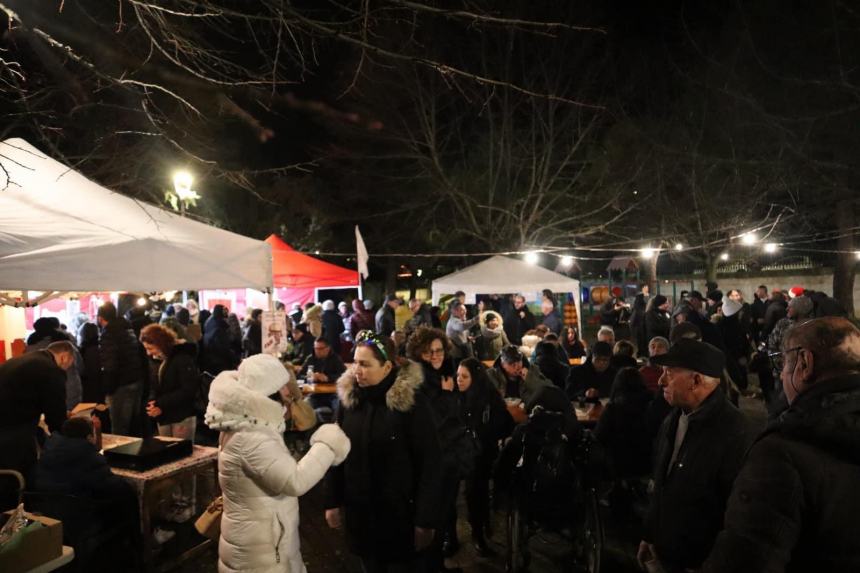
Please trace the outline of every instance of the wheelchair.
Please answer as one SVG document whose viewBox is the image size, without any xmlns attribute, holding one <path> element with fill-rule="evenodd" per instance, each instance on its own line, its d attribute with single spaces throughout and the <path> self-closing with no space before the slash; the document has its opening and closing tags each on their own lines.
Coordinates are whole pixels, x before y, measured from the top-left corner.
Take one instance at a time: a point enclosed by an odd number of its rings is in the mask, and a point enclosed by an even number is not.
<svg viewBox="0 0 860 573">
<path fill-rule="evenodd" d="M 541 451 L 528 451 L 540 448 L 525 443 L 520 461 L 514 471 L 507 515 L 507 539 L 506 572 L 511 573 L 522 573 L 528 570 L 531 559 L 529 541 L 539 534 L 551 533 L 569 547 L 560 563 L 562 571 L 596 573 L 600 572 L 604 541 L 604 530 L 599 510 L 596 479 L 590 476 L 591 454 L 595 445 L 589 432 L 584 432 L 582 438 L 575 445 L 573 475 L 563 483 L 556 484 L 551 493 L 535 491 L 535 481 L 530 474 Z"/>
</svg>

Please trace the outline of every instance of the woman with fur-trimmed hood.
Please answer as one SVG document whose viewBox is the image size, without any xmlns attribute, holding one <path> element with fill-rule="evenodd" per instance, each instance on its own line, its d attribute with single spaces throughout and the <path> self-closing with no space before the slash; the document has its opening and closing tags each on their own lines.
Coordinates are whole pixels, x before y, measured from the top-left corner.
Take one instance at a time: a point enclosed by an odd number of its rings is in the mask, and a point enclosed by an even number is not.
<svg viewBox="0 0 860 573">
<path fill-rule="evenodd" d="M 479 322 L 481 335 L 476 342 L 476 352 L 480 360 L 485 361 L 490 360 L 494 361 L 500 354 L 502 349 L 510 344 L 503 327 L 503 320 L 500 314 L 493 311 L 485 311 L 480 316 Z"/>
<path fill-rule="evenodd" d="M 329 467 L 343 462 L 350 450 L 350 441 L 335 424 L 324 424 L 312 436 L 310 449 L 298 463 L 284 444 L 285 414 L 279 392 L 292 376 L 277 359 L 270 355 L 258 354 L 244 360 L 237 371 L 225 371 L 218 375 L 211 385 L 205 421 L 209 428 L 220 431 L 218 467 L 219 481 L 223 494 L 223 511 L 219 549 L 219 573 L 247 572 L 262 573 L 306 573 L 299 546 L 299 498 L 322 479 Z"/>
<path fill-rule="evenodd" d="M 326 477 L 326 520 L 333 529 L 345 526 L 350 549 L 361 558 L 364 571 L 384 571 L 395 566 L 400 570 L 426 571 L 434 556 L 432 545 L 441 521 L 440 509 L 441 453 L 432 412 L 425 396 L 419 389 L 423 382 L 422 366 L 410 361 L 398 366 L 393 341 L 364 330 L 356 337 L 355 364 L 336 383 L 341 405 L 337 422 L 352 442 L 352 451 L 343 465 L 332 469 Z"/>
</svg>

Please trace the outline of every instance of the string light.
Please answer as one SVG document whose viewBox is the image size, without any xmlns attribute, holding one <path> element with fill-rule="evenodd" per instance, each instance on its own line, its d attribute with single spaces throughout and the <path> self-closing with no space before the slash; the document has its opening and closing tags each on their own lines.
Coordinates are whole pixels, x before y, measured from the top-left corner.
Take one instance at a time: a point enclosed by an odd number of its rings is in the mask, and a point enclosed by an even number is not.
<svg viewBox="0 0 860 573">
<path fill-rule="evenodd" d="M 539 261 L 539 257 L 537 252 L 533 251 L 529 251 L 525 253 L 525 261 L 530 264 L 537 264 Z"/>
<path fill-rule="evenodd" d="M 770 254 L 772 254 L 776 252 L 779 246 L 775 243 L 766 243 L 763 248 L 764 252 Z"/>
<path fill-rule="evenodd" d="M 729 254 L 727 253 L 723 253 L 720 255 L 720 259 L 723 261 L 728 261 L 729 259 Z"/>
<path fill-rule="evenodd" d="M 749 246 L 753 245 L 758 241 L 757 237 L 754 233 L 750 232 L 744 234 L 740 236 L 742 244 Z"/>
<path fill-rule="evenodd" d="M 563 267 L 569 267 L 573 265 L 574 259 L 571 255 L 565 255 L 561 257 L 560 262 Z"/>
<path fill-rule="evenodd" d="M 145 297 L 141 297 L 137 299 L 137 306 L 142 307 L 146 306 L 147 302 L 147 300 Z"/>
<path fill-rule="evenodd" d="M 682 243 L 677 243 L 674 247 L 675 250 L 678 251 L 683 251 L 684 247 Z"/>
<path fill-rule="evenodd" d="M 655 253 L 654 249 L 650 247 L 645 247 L 640 250 L 641 257 L 645 259 L 649 259 L 653 257 Z"/>
</svg>

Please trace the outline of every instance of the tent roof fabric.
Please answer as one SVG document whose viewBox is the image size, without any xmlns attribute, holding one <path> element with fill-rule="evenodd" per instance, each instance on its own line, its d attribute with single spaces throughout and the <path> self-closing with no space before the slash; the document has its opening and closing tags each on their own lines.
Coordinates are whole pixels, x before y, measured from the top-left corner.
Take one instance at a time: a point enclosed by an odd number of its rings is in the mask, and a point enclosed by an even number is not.
<svg viewBox="0 0 860 573">
<path fill-rule="evenodd" d="M 22 139 L 0 141 L 0 290 L 112 291 L 141 292 L 211 288 L 252 288 L 263 290 L 271 287 L 271 251 L 266 243 L 213 227 L 111 191 L 86 178 L 75 170 L 49 157 Z"/>
<path fill-rule="evenodd" d="M 536 265 L 530 264 L 518 259 L 498 255 L 435 280 L 432 284 L 432 292 L 434 304 L 444 294 L 452 294 L 458 290 L 462 290 L 470 301 L 478 294 L 533 292 L 548 289 L 557 292 L 579 292 L 579 281 Z"/>
<path fill-rule="evenodd" d="M 631 270 L 636 271 L 639 267 L 638 263 L 635 258 L 627 255 L 619 255 L 612 258 L 607 268 L 608 271 L 613 271 L 617 270 L 624 271 Z"/>
<path fill-rule="evenodd" d="M 298 252 L 280 238 L 273 234 L 268 237 L 265 242 L 271 246 L 273 261 L 273 281 L 275 287 L 296 288 L 317 288 L 358 287 L 360 284 L 357 270 L 347 269 Z"/>
</svg>

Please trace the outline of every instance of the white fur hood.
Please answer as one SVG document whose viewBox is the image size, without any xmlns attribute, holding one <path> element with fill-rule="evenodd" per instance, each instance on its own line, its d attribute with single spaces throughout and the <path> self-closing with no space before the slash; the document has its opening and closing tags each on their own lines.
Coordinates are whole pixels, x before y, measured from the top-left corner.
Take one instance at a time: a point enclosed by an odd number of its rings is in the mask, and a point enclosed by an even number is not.
<svg viewBox="0 0 860 573">
<path fill-rule="evenodd" d="M 237 371 L 225 371 L 218 375 L 211 384 L 209 395 L 209 403 L 205 416 L 205 424 L 213 430 L 222 431 L 256 430 L 260 431 L 269 430 L 281 433 L 285 430 L 284 411 L 282 405 L 239 384 Z"/>
</svg>

